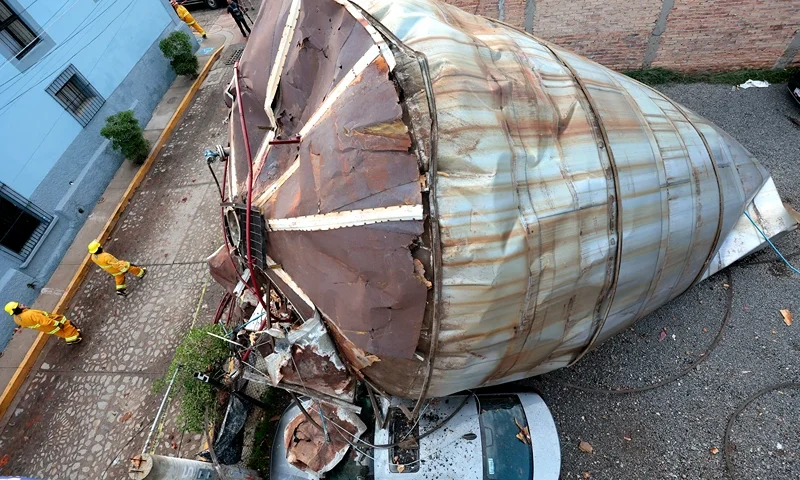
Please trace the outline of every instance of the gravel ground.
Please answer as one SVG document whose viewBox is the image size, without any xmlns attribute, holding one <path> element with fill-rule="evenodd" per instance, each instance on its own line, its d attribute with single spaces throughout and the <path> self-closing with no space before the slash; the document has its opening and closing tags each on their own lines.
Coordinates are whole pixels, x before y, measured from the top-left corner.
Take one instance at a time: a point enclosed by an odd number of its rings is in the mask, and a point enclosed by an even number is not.
<svg viewBox="0 0 800 480">
<path fill-rule="evenodd" d="M 800 380 L 800 300 L 796 295 L 800 282 L 771 251 L 761 251 L 696 286 L 586 356 L 578 365 L 523 382 L 539 388 L 555 416 L 561 439 L 562 478 L 621 479 L 727 479 L 723 455 L 723 438 L 729 417 L 743 401 L 759 390 L 773 384 Z M 791 99 L 783 85 L 737 91 L 728 86 L 697 84 L 662 86 L 660 91 L 719 125 L 751 151 L 772 174 L 784 200 L 798 208 L 800 203 L 800 129 L 789 121 L 788 116 L 800 118 L 800 108 Z M 732 429 L 730 451 L 735 479 L 800 479 L 800 421 L 800 388 L 770 392 L 744 409 Z M 565 383 L 608 389 L 646 386 L 676 373 L 708 348 L 722 325 L 730 288 L 733 296 L 731 316 L 719 345 L 697 369 L 673 382 L 651 391 L 635 394 L 589 393 L 566 387 Z M 800 250 L 798 232 L 792 232 L 775 243 L 786 255 Z M 799 322 L 792 326 L 784 325 L 779 309 L 795 311 Z M 594 453 L 582 453 L 577 446 L 582 439 L 594 447 Z M 666 328 L 666 337 L 660 342 L 659 335 Z"/>
</svg>

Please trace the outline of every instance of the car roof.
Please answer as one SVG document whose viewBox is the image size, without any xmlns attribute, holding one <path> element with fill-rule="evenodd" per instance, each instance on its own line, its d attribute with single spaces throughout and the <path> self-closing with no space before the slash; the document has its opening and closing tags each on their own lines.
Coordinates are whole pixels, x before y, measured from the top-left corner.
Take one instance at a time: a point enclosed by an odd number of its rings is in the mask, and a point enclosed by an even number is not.
<svg viewBox="0 0 800 480">
<path fill-rule="evenodd" d="M 464 406 L 441 428 L 420 441 L 421 460 L 419 472 L 391 473 L 389 469 L 390 453 L 389 449 L 374 449 L 371 453 L 374 457 L 374 480 L 428 480 L 434 472 L 437 479 L 470 480 L 483 480 L 483 457 L 478 410 L 479 398 L 503 393 L 487 393 L 467 396 Z M 540 396 L 534 393 L 507 393 L 519 398 L 526 415 L 533 443 L 532 447 L 534 459 L 534 478 L 547 480 L 559 478 L 560 466 L 560 445 L 554 421 L 548 408 Z M 282 435 L 288 424 L 301 411 L 293 404 L 286 409 L 277 426 L 277 434 L 272 446 L 271 477 L 289 480 L 304 480 L 316 478 L 288 464 Z M 460 406 L 466 395 L 456 395 L 437 400 L 423 411 L 419 423 L 419 431 L 424 433 L 435 427 Z M 376 430 L 373 443 L 377 445 L 390 443 L 388 429 Z M 470 441 L 463 437 L 469 433 L 474 433 L 476 438 Z"/>
<path fill-rule="evenodd" d="M 466 403 L 445 425 L 419 441 L 420 453 L 419 472 L 391 473 L 388 467 L 392 461 L 389 449 L 378 449 L 374 450 L 375 462 L 375 480 L 393 479 L 412 480 L 430 479 L 432 474 L 437 474 L 435 478 L 461 480 L 483 480 L 483 463 L 478 406 L 475 396 L 470 395 L 466 399 Z M 455 411 L 465 401 L 465 396 L 451 396 L 441 399 L 435 399 L 433 404 L 422 414 L 419 423 L 419 432 L 426 432 L 434 428 Z M 388 430 L 378 430 L 375 435 L 375 444 L 388 444 L 390 440 Z M 463 437 L 470 433 L 475 434 L 474 439 L 468 440 Z"/>
</svg>

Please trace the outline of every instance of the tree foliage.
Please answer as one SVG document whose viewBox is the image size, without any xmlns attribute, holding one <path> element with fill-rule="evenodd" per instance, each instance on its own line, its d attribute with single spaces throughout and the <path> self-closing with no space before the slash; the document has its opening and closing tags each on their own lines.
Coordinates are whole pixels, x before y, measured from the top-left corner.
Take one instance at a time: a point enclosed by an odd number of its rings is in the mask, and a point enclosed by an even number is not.
<svg viewBox="0 0 800 480">
<path fill-rule="evenodd" d="M 123 111 L 111 116 L 106 119 L 106 125 L 101 129 L 100 134 L 104 137 L 111 140 L 113 149 L 118 150 L 128 159 L 134 163 L 140 165 L 145 161 L 149 153 L 149 145 L 147 141 L 144 137 L 142 129 L 132 110 Z"/>
<path fill-rule="evenodd" d="M 163 54 L 169 61 L 176 74 L 181 75 L 187 75 L 193 77 L 197 76 L 199 67 L 197 58 L 193 55 L 192 46 L 189 35 L 181 31 L 175 31 L 170 34 L 159 42 L 159 47 Z"/>
</svg>

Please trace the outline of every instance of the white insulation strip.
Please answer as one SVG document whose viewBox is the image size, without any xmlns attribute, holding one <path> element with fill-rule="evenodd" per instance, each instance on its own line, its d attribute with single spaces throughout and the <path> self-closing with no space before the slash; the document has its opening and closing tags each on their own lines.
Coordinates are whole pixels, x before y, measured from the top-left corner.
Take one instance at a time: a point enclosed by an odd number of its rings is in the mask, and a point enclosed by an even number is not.
<svg viewBox="0 0 800 480">
<path fill-rule="evenodd" d="M 270 269 L 273 272 L 285 283 L 312 309 L 316 309 L 315 305 L 305 293 L 293 280 L 286 271 L 279 267 L 277 263 L 267 255 L 267 265 Z"/>
<path fill-rule="evenodd" d="M 352 227 L 394 221 L 423 220 L 423 205 L 405 205 L 361 210 L 355 210 L 316 215 L 279 219 L 272 219 L 268 221 L 269 231 L 318 231 Z"/>
<path fill-rule="evenodd" d="M 254 203 L 257 207 L 261 208 L 276 191 L 285 183 L 298 168 L 300 163 L 298 157 L 283 174 L 260 195 Z"/>
<path fill-rule="evenodd" d="M 371 64 L 380 56 L 380 49 L 376 46 L 372 46 L 353 67 L 331 91 L 317 110 L 303 127 L 299 134 L 301 138 L 306 136 L 311 129 L 321 120 L 335 102 L 346 90 L 358 76 L 362 74 L 370 64 Z"/>
<path fill-rule="evenodd" d="M 366 69 L 371 64 L 380 56 L 380 49 L 376 46 L 372 46 L 339 83 L 331 91 L 320 106 L 301 130 L 299 134 L 301 138 L 307 135 L 310 130 L 319 122 L 330 109 L 334 103 L 346 90 Z M 279 178 L 258 197 L 254 203 L 257 206 L 262 207 L 268 200 L 299 167 L 299 159 L 297 159 Z M 267 135 L 259 150 L 258 158 L 260 161 L 262 154 L 265 158 L 269 151 L 268 143 L 274 136 Z"/>
<path fill-rule="evenodd" d="M 396 61 L 390 48 L 382 36 L 362 14 L 361 12 L 353 3 L 348 0 L 335 0 L 339 3 L 343 5 L 348 11 L 366 30 L 380 50 L 389 67 L 390 71 L 393 71 L 396 65 Z"/>
<path fill-rule="evenodd" d="M 277 126 L 272 109 L 272 104 L 275 96 L 291 42 L 293 37 L 300 11 L 301 0 L 293 0 L 291 5 L 286 24 L 284 28 L 276 58 L 268 82 L 265 100 L 264 109 L 271 121 L 273 128 Z"/>
</svg>

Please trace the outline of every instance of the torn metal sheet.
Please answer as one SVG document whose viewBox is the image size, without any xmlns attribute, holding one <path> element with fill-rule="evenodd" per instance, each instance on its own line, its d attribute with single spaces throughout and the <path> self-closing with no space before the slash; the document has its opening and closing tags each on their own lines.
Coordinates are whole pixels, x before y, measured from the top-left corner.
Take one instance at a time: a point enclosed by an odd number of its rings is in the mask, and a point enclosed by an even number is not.
<svg viewBox="0 0 800 480">
<path fill-rule="evenodd" d="M 308 400 L 303 402 L 303 405 L 317 425 L 325 425 L 330 442 L 326 442 L 325 435 L 301 413 L 291 420 L 284 431 L 284 443 L 288 461 L 298 469 L 318 477 L 329 471 L 340 462 L 350 447 L 350 443 L 359 438 L 366 430 L 366 426 L 357 415 L 350 411 L 323 403 Z"/>
<path fill-rule="evenodd" d="M 264 272 L 304 309 L 319 309 L 342 359 L 356 373 L 387 393 L 405 397 L 436 396 L 541 374 L 579 360 L 586 352 L 715 272 L 764 244 L 743 214 L 746 210 L 769 236 L 796 228 L 796 220 L 785 211 L 767 171 L 739 143 L 710 123 L 647 86 L 495 20 L 475 16 L 435 0 L 297 0 L 293 2 L 264 1 L 266 15 L 261 15 L 242 59 L 247 122 L 260 124 L 254 198 L 268 225 L 267 253 L 279 270 Z M 248 168 L 235 131 L 229 172 L 241 192 Z M 268 145 L 268 139 L 299 135 L 300 144 Z M 272 374 L 288 379 L 285 361 L 276 357 Z M 286 23 L 298 1 L 300 14 L 290 29 Z M 293 351 L 295 361 L 317 362 Z M 279 40 L 291 30 L 291 43 Z"/>
<path fill-rule="evenodd" d="M 238 276 L 230 256 L 227 250 L 223 244 L 211 255 L 206 260 L 209 267 L 209 271 L 212 278 L 229 292 L 233 292 L 239 282 Z"/>
<path fill-rule="evenodd" d="M 333 340 L 328 334 L 319 316 L 315 316 L 298 327 L 285 332 L 284 336 L 275 338 L 273 351 L 264 357 L 261 372 L 267 374 L 273 386 L 280 386 L 290 384 L 310 392 L 319 392 L 346 401 L 353 401 L 355 394 L 356 382 L 340 358 Z"/>
</svg>

